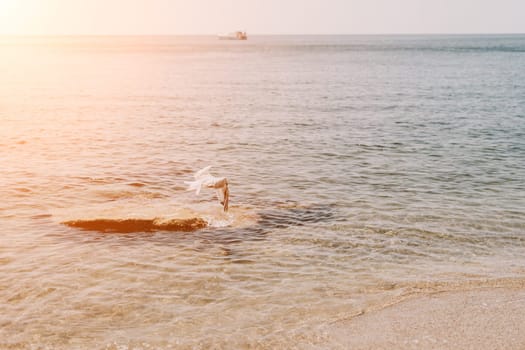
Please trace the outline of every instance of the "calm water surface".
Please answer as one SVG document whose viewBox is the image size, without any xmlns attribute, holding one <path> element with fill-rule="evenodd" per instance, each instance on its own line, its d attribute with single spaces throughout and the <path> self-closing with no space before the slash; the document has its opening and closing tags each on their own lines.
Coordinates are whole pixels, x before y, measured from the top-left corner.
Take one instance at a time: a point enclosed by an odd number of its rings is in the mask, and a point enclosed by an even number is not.
<svg viewBox="0 0 525 350">
<path fill-rule="evenodd" d="M 65 349 L 235 348 L 337 348 L 322 330 L 331 323 L 418 290 L 505 277 L 525 279 L 525 36 L 510 36 L 424 36 L 254 37 L 246 42 L 223 42 L 211 37 L 112 37 L 0 38 L 0 347 Z M 145 218 L 168 218 L 203 217 L 211 226 L 195 232 L 138 232 L 123 234 L 82 231 L 61 225 L 66 220 Z M 232 211 L 225 215 L 209 190 L 197 197 L 183 186 L 196 170 L 208 165 L 230 181 Z"/>
</svg>

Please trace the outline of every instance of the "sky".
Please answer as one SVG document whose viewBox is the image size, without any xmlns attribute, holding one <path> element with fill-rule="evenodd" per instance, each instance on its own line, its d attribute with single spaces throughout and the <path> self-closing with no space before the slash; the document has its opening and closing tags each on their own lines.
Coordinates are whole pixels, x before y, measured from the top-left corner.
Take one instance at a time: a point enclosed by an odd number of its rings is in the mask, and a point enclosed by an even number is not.
<svg viewBox="0 0 525 350">
<path fill-rule="evenodd" d="M 139 35 L 162 34 L 215 34 L 245 29 L 250 34 L 368 34 L 417 33 L 525 33 L 525 0 L 7 0 L 6 0 L 0 0 L 0 35 Z"/>
</svg>

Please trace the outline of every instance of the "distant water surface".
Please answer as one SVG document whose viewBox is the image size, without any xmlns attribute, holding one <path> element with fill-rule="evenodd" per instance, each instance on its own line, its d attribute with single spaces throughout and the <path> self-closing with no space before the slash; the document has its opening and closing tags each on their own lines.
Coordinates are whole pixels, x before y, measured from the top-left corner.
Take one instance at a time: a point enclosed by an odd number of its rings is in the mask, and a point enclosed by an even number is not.
<svg viewBox="0 0 525 350">
<path fill-rule="evenodd" d="M 525 35 L 491 36 L 326 36 L 250 37 L 247 42 L 219 41 L 212 37 L 0 37 L 0 347 L 65 349 L 80 348 L 275 348 L 338 347 L 322 332 L 325 326 L 410 293 L 496 279 L 525 278 Z M 60 224 L 69 220 L 131 220 L 187 218 L 201 217 L 209 227 L 193 232 L 168 231 L 112 233 L 79 230 Z M 185 191 L 183 182 L 205 165 L 214 165 L 213 172 L 230 180 L 231 213 L 223 214 L 211 190 L 197 196 Z"/>
</svg>

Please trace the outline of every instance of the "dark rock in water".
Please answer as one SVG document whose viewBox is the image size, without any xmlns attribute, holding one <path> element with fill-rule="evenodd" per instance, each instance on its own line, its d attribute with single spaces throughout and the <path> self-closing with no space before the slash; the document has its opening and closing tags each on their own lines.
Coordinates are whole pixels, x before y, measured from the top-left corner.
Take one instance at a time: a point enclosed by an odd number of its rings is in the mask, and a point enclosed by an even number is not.
<svg viewBox="0 0 525 350">
<path fill-rule="evenodd" d="M 207 227 L 207 222 L 200 218 L 190 218 L 186 219 L 173 219 L 169 220 L 153 219 L 104 219 L 78 220 L 63 222 L 64 225 L 85 230 L 112 233 L 124 233 L 143 232 L 164 231 L 187 232 L 192 232 Z"/>
</svg>

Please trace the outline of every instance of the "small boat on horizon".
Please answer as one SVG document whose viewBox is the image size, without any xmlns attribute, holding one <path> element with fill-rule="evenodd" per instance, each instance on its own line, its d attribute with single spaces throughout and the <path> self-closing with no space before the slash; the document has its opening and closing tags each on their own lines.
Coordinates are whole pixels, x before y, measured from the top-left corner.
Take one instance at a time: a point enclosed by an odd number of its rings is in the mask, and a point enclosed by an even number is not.
<svg viewBox="0 0 525 350">
<path fill-rule="evenodd" d="M 246 31 L 237 31 L 235 32 L 230 33 L 226 34 L 219 34 L 218 37 L 219 40 L 247 40 L 247 35 Z"/>
</svg>

